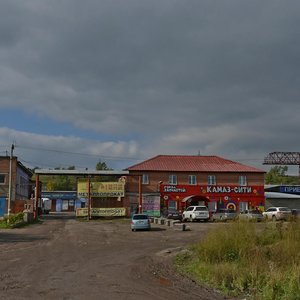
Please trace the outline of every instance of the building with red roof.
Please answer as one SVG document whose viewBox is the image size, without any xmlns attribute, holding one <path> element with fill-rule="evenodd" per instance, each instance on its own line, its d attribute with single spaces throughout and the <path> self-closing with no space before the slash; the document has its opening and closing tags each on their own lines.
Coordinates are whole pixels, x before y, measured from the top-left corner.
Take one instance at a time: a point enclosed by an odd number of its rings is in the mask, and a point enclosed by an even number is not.
<svg viewBox="0 0 300 300">
<path fill-rule="evenodd" d="M 199 155 L 195 156 L 179 155 L 159 155 L 127 168 L 130 175 L 127 180 L 126 193 L 127 202 L 130 207 L 132 212 L 139 207 L 139 211 L 143 211 L 156 216 L 160 214 L 163 209 L 183 211 L 188 205 L 199 205 L 204 204 L 208 206 L 211 212 L 216 211 L 221 208 L 230 208 L 241 211 L 257 207 L 263 209 L 265 204 L 264 183 L 264 177 L 265 171 L 259 169 L 217 156 L 205 156 Z"/>
</svg>

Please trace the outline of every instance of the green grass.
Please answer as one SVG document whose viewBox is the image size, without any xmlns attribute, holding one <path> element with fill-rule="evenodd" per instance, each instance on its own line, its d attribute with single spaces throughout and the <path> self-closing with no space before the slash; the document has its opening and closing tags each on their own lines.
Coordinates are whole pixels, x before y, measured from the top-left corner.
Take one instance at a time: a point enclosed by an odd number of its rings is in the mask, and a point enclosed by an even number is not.
<svg viewBox="0 0 300 300">
<path fill-rule="evenodd" d="M 17 224 L 23 222 L 24 215 L 23 213 L 19 213 L 17 214 L 11 214 L 8 219 L 8 217 L 6 217 L 2 220 L 0 222 L 0 228 L 13 228 Z"/>
<path fill-rule="evenodd" d="M 222 291 L 227 295 L 232 296 L 243 296 L 249 299 L 255 299 L 274 300 L 281 299 L 292 300 L 300 299 L 300 222 L 278 223 L 265 223 L 259 224 L 248 222 L 235 222 L 209 232 L 205 239 L 191 247 L 189 252 L 185 252 L 177 257 L 176 262 L 178 269 L 192 277 L 198 281 L 203 282 Z"/>
</svg>

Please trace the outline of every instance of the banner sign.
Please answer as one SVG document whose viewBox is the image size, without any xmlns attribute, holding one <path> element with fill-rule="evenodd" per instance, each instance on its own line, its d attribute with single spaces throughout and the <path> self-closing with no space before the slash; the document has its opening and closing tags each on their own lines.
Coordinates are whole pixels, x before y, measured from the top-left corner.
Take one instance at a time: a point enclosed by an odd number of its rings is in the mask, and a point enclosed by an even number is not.
<svg viewBox="0 0 300 300">
<path fill-rule="evenodd" d="M 92 197 L 124 197 L 125 191 L 125 183 L 123 182 L 91 182 L 90 195 Z M 88 186 L 87 182 L 78 182 L 77 191 L 78 197 L 87 198 L 88 196 Z"/>
<path fill-rule="evenodd" d="M 208 186 L 200 186 L 201 195 L 202 194 L 224 194 L 235 195 L 239 195 L 258 196 L 263 196 L 264 194 L 264 187 L 262 186 L 234 186 L 230 185 L 222 186 L 215 185 L 217 186 L 206 185 Z"/>
<path fill-rule="evenodd" d="M 91 208 L 91 216 L 107 217 L 118 216 L 125 216 L 126 210 L 124 207 L 121 207 L 117 208 Z M 88 216 L 88 208 L 77 208 L 76 211 L 76 216 L 79 217 L 83 217 Z"/>
<path fill-rule="evenodd" d="M 149 216 L 160 216 L 160 196 L 144 195 L 143 196 L 142 209 L 143 213 L 145 213 Z"/>
<path fill-rule="evenodd" d="M 280 186 L 280 190 L 278 190 L 282 193 L 296 194 L 300 194 L 300 186 Z"/>
<path fill-rule="evenodd" d="M 164 199 L 183 199 L 189 196 L 200 196 L 204 197 L 215 196 L 222 197 L 226 195 L 233 197 L 245 197 L 250 198 L 257 197 L 264 197 L 264 186 L 255 186 L 253 185 L 249 186 L 227 185 L 161 185 L 161 194 Z"/>
</svg>

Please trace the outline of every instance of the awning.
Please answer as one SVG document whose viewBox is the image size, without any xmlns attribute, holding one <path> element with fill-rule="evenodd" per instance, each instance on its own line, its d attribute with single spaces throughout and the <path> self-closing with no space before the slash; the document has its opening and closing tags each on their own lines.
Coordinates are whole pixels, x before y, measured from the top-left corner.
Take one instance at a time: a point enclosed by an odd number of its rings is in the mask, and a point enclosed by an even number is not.
<svg viewBox="0 0 300 300">
<path fill-rule="evenodd" d="M 194 197 L 196 196 L 194 195 L 190 195 L 192 196 L 188 196 L 184 198 L 183 198 L 181 202 L 186 202 L 190 200 Z"/>
</svg>

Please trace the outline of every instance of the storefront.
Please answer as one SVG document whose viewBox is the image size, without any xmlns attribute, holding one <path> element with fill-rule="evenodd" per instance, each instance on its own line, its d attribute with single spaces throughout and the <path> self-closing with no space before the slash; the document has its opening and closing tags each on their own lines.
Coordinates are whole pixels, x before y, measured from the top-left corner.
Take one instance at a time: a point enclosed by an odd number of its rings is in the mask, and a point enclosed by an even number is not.
<svg viewBox="0 0 300 300">
<path fill-rule="evenodd" d="M 210 211 L 214 212 L 221 208 L 228 208 L 240 211 L 257 208 L 264 211 L 265 201 L 264 186 L 246 186 L 226 185 L 222 186 L 214 185 L 170 185 L 161 185 L 160 189 L 163 206 L 170 210 L 174 210 L 183 211 L 187 206 L 194 205 L 204 205 L 208 206 Z"/>
</svg>

